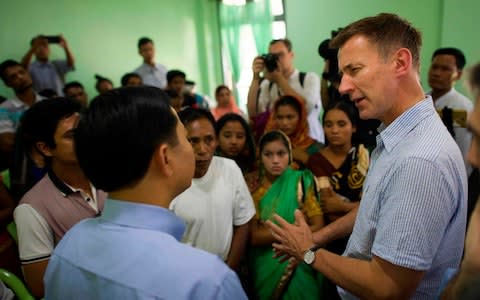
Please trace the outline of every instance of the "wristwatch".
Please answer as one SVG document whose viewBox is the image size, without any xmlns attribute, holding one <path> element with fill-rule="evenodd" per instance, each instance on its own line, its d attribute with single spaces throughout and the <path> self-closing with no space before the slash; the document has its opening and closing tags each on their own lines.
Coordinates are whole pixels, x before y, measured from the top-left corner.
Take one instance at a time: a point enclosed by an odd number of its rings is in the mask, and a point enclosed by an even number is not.
<svg viewBox="0 0 480 300">
<path fill-rule="evenodd" d="M 320 248 L 320 246 L 316 245 L 305 251 L 303 261 L 308 265 L 314 264 L 313 263 L 315 259 L 315 255 L 316 251 Z"/>
</svg>

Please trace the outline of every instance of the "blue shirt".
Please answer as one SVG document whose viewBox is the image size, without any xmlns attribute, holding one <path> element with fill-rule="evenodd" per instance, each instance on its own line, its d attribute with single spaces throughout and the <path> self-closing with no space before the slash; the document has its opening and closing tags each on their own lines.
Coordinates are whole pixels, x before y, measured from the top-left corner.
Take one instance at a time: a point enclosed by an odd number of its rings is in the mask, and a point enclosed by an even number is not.
<svg viewBox="0 0 480 300">
<path fill-rule="evenodd" d="M 405 112 L 387 127 L 383 129 L 377 137 L 377 146 L 372 155 L 372 160 L 365 184 L 355 225 L 344 255 L 363 260 L 371 260 L 373 255 L 377 256 L 395 265 L 426 272 L 411 299 L 434 299 L 446 269 L 458 267 L 462 254 L 465 234 L 467 201 L 466 197 L 467 185 L 466 172 L 462 156 L 457 145 L 443 124 L 434 108 L 432 100 L 428 97 Z M 342 299 L 356 298 L 339 288 Z"/>
<path fill-rule="evenodd" d="M 155 206 L 108 199 L 101 217 L 83 220 L 70 229 L 57 246 L 49 262 L 45 275 L 45 299 L 247 299 L 235 273 L 231 270 L 216 256 L 180 243 L 185 228 L 184 223 L 169 210 Z"/>
<path fill-rule="evenodd" d="M 44 62 L 41 62 L 37 60 L 30 64 L 29 68 L 29 72 L 32 78 L 33 86 L 33 90 L 40 92 L 45 89 L 53 89 L 59 96 L 63 96 L 63 91 L 65 75 L 68 72 L 73 70 L 73 67 L 68 65 L 67 61 L 63 60 L 56 60 Z"/>
<path fill-rule="evenodd" d="M 166 76 L 167 72 L 167 68 L 161 64 L 155 64 L 154 66 L 144 63 L 133 71 L 141 77 L 144 85 L 154 86 L 162 89 L 166 87 L 167 83 Z"/>
</svg>

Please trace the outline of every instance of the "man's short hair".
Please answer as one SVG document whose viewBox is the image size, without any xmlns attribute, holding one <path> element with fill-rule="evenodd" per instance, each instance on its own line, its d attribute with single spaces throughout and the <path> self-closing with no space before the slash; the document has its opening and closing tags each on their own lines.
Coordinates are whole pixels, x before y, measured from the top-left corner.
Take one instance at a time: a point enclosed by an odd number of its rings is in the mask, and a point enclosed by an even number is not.
<svg viewBox="0 0 480 300">
<path fill-rule="evenodd" d="M 141 47 L 142 46 L 148 43 L 152 43 L 153 45 L 153 43 L 152 39 L 151 39 L 147 37 L 142 37 L 138 40 L 138 44 L 137 44 L 139 51 Z"/>
<path fill-rule="evenodd" d="M 122 76 L 121 79 L 121 85 L 122 87 L 126 86 L 130 78 L 136 77 L 142 80 L 141 76 L 139 74 L 131 72 L 132 73 L 127 73 Z"/>
<path fill-rule="evenodd" d="M 97 188 L 110 192 L 125 187 L 134 185 L 144 177 L 150 164 L 154 152 L 159 145 L 166 143 L 173 146 L 179 144 L 176 130 L 178 119 L 169 104 L 169 100 L 166 94 L 158 88 L 147 86 L 140 87 L 127 87 L 111 90 L 104 94 L 98 96 L 93 100 L 84 116 L 80 121 L 76 130 L 75 139 L 75 145 L 78 161 L 85 174 Z"/>
<path fill-rule="evenodd" d="M 7 84 L 7 78 L 5 74 L 7 69 L 11 67 L 18 66 L 24 67 L 21 64 L 14 60 L 10 59 L 3 61 L 0 65 L 0 77 L 5 84 Z"/>
<path fill-rule="evenodd" d="M 60 121 L 71 116 L 75 113 L 79 113 L 82 109 L 81 105 L 77 102 L 67 98 L 60 97 L 53 99 L 46 99 L 36 103 L 27 110 L 22 117 L 21 125 L 21 133 L 25 147 L 25 149 L 32 149 L 37 142 L 44 142 L 48 147 L 52 148 L 56 147 L 54 136 L 57 128 Z"/>
<path fill-rule="evenodd" d="M 464 54 L 460 49 L 452 47 L 448 47 L 444 48 L 440 48 L 436 50 L 435 51 L 432 56 L 432 61 L 436 55 L 451 55 L 455 57 L 456 65 L 458 70 L 463 70 L 466 64 L 466 59 Z"/>
<path fill-rule="evenodd" d="M 197 108 L 199 109 L 188 107 L 178 113 L 179 118 L 184 125 L 185 126 L 186 126 L 191 123 L 200 119 L 207 119 L 212 125 L 213 129 L 215 129 L 216 125 L 215 119 L 214 118 L 210 111 L 209 111 L 205 109 Z"/>
<path fill-rule="evenodd" d="M 80 89 L 84 90 L 84 87 L 80 82 L 76 81 L 73 81 L 66 83 L 63 89 L 63 93 L 66 94 L 66 90 L 67 91 L 71 88 L 82 88 Z"/>
<path fill-rule="evenodd" d="M 186 80 L 186 75 L 183 71 L 177 70 L 169 70 L 166 75 L 167 79 L 167 83 L 171 83 L 174 78 L 176 77 L 180 77 Z"/>
<path fill-rule="evenodd" d="M 330 42 L 330 48 L 340 48 L 351 38 L 357 35 L 361 35 L 367 38 L 370 42 L 376 46 L 379 52 L 380 56 L 386 60 L 392 53 L 400 48 L 406 48 L 411 52 L 414 66 L 419 67 L 420 63 L 420 50 L 422 42 L 421 34 L 411 23 L 395 14 L 387 13 L 382 13 L 375 16 L 363 18 L 352 23 L 340 31 L 336 37 Z"/>
<path fill-rule="evenodd" d="M 292 50 L 292 45 L 291 41 L 287 38 L 283 38 L 285 39 L 274 39 L 270 41 L 269 46 L 271 46 L 276 43 L 280 43 L 279 42 L 284 44 L 288 51 L 289 52 L 293 51 Z"/>
</svg>

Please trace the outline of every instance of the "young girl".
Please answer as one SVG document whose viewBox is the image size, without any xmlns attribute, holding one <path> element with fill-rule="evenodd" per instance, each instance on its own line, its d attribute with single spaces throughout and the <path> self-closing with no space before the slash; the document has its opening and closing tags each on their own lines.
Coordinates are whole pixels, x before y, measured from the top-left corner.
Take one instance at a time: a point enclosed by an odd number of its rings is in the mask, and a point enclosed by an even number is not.
<svg viewBox="0 0 480 300">
<path fill-rule="evenodd" d="M 271 219 L 274 214 L 278 214 L 290 222 L 294 222 L 294 210 L 301 209 L 304 213 L 313 232 L 323 227 L 323 217 L 311 172 L 307 170 L 303 171 L 293 170 L 290 166 L 292 157 L 290 142 L 287 136 L 279 131 L 272 131 L 265 134 L 260 140 L 259 144 L 261 165 L 259 170 L 246 176 L 248 185 L 255 203 L 257 214 L 252 221 L 250 242 L 252 246 L 249 252 L 249 272 L 253 282 L 254 298 L 263 299 L 318 299 L 320 291 L 315 271 L 307 265 L 291 260 L 281 263 L 273 257 L 273 252 L 271 244 L 275 241 L 270 231 L 265 225 L 265 221 Z"/>
<path fill-rule="evenodd" d="M 237 114 L 231 113 L 227 113 L 218 120 L 216 124 L 216 132 L 218 144 L 216 155 L 229 158 L 234 160 L 240 168 L 244 174 L 254 170 L 255 162 L 255 147 L 251 131 L 247 123 L 244 118 Z"/>
</svg>

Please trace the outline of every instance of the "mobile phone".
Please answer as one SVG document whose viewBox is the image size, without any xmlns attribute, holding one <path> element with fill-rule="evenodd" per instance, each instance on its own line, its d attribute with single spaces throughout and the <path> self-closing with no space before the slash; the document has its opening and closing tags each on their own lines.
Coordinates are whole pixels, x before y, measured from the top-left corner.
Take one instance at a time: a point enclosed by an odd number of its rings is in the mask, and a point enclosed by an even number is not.
<svg viewBox="0 0 480 300">
<path fill-rule="evenodd" d="M 42 36 L 47 40 L 49 44 L 58 44 L 60 41 L 60 36 L 58 35 L 52 35 L 48 36 Z"/>
</svg>

